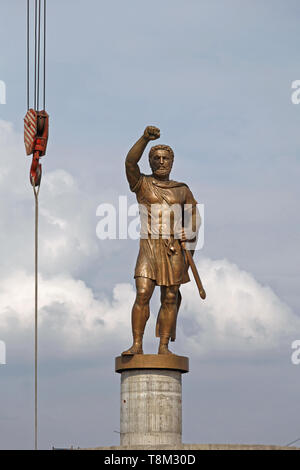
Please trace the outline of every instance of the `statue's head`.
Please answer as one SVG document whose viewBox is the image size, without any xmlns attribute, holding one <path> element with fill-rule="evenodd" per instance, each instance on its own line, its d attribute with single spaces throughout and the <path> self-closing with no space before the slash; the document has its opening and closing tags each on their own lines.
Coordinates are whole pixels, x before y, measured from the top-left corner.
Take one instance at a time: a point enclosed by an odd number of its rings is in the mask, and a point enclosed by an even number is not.
<svg viewBox="0 0 300 470">
<path fill-rule="evenodd" d="M 156 177 L 164 179 L 168 177 L 171 171 L 173 163 L 174 157 L 173 151 L 170 146 L 164 145 L 156 145 L 151 148 L 149 154 L 149 162 L 153 173 Z"/>
</svg>

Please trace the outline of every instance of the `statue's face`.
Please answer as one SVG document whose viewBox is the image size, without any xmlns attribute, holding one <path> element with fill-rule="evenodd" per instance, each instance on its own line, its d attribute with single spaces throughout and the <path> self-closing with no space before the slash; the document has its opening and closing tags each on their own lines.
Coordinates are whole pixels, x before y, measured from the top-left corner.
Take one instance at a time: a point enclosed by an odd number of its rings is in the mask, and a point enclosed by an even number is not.
<svg viewBox="0 0 300 470">
<path fill-rule="evenodd" d="M 151 157 L 150 161 L 150 165 L 154 175 L 161 178 L 164 177 L 168 177 L 171 171 L 173 163 L 173 159 L 169 152 L 167 150 L 159 149 L 155 151 L 155 152 Z"/>
</svg>

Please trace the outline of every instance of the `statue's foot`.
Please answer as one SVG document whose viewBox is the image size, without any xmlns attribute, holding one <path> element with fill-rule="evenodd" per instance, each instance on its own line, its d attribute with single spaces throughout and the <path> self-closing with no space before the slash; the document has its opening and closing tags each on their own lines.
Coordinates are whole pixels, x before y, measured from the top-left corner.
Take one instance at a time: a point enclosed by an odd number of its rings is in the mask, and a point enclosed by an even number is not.
<svg viewBox="0 0 300 470">
<path fill-rule="evenodd" d="M 159 346 L 158 354 L 173 355 L 173 353 L 169 350 L 167 345 L 165 344 L 163 344 Z"/>
<path fill-rule="evenodd" d="M 122 356 L 127 355 L 143 354 L 142 344 L 138 343 L 134 343 L 132 347 L 127 350 L 122 352 Z"/>
</svg>

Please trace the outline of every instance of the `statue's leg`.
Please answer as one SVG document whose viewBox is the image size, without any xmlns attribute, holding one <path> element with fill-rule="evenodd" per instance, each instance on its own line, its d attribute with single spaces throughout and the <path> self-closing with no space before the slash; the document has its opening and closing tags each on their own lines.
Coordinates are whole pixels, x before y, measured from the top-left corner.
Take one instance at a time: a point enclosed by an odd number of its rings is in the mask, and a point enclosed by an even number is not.
<svg viewBox="0 0 300 470">
<path fill-rule="evenodd" d="M 176 320 L 177 312 L 177 299 L 178 295 L 179 285 L 174 285 L 172 286 L 163 286 L 161 289 L 161 306 L 159 322 L 159 330 L 160 342 L 158 352 L 158 354 L 173 354 L 169 351 L 168 346 L 174 324 Z"/>
<path fill-rule="evenodd" d="M 144 331 L 146 323 L 150 315 L 149 302 L 153 293 L 155 285 L 155 281 L 151 279 L 143 277 L 136 277 L 136 297 L 135 302 L 132 309 L 132 327 L 133 343 L 132 347 L 122 353 L 124 355 L 143 354 L 142 342 L 143 338 Z"/>
</svg>

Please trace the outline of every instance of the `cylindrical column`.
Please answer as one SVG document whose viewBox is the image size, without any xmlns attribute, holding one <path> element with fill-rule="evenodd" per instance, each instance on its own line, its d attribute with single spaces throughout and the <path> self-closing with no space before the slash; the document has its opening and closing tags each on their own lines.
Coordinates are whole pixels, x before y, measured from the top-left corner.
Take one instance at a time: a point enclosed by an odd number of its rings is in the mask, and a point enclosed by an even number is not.
<svg viewBox="0 0 300 470">
<path fill-rule="evenodd" d="M 121 445 L 136 445 L 181 444 L 182 440 L 182 399 L 181 372 L 169 370 L 132 370 L 122 372 L 121 379 L 121 402 L 120 419 Z"/>
<path fill-rule="evenodd" d="M 129 357 L 122 357 L 116 358 L 116 371 L 121 374 L 120 421 L 120 446 L 167 445 L 178 445 L 182 443 L 182 385 L 181 374 L 188 371 L 188 358 L 178 356 L 140 355 Z"/>
</svg>

